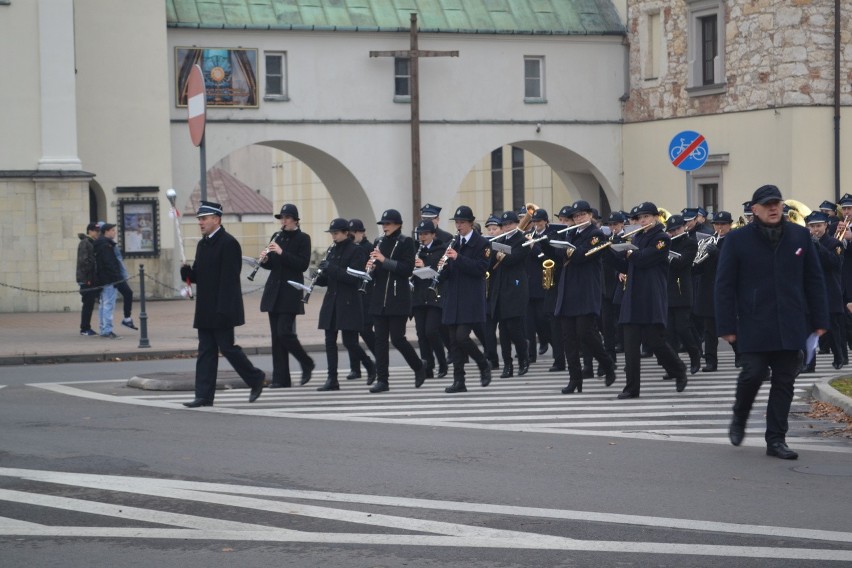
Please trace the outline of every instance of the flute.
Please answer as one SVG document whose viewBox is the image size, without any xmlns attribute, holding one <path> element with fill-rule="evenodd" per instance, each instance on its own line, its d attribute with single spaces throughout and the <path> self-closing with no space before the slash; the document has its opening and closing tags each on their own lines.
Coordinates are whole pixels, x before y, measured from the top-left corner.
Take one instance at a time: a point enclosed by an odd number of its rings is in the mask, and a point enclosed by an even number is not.
<svg viewBox="0 0 852 568">
<path fill-rule="evenodd" d="M 270 246 L 277 238 L 281 233 L 281 231 L 277 231 L 279 232 L 274 233 L 266 248 L 262 252 L 257 259 L 257 263 L 250 275 L 248 276 L 248 280 L 253 281 L 262 263 L 266 262 L 266 255 L 269 251 Z"/>
</svg>

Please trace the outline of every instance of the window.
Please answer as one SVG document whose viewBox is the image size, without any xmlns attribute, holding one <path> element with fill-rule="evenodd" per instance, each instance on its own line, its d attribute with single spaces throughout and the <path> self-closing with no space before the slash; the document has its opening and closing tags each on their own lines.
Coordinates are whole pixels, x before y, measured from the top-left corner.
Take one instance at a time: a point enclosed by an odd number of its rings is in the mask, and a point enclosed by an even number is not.
<svg viewBox="0 0 852 568">
<path fill-rule="evenodd" d="M 394 69 L 395 89 L 394 93 L 396 101 L 410 101 L 411 91 L 411 70 L 410 59 L 406 58 L 395 58 L 394 63 Z"/>
<path fill-rule="evenodd" d="M 717 212 L 725 208 L 720 201 L 723 191 L 723 172 L 729 161 L 729 154 L 711 154 L 703 167 L 692 172 L 688 178 L 689 190 L 687 201 L 689 207 L 701 206 L 710 213 Z"/>
<path fill-rule="evenodd" d="M 264 100 L 269 101 L 285 101 L 289 100 L 287 88 L 286 65 L 286 52 L 265 52 L 265 89 Z"/>
<path fill-rule="evenodd" d="M 516 211 L 525 206 L 524 150 L 520 148 L 512 146 L 512 208 Z"/>
<path fill-rule="evenodd" d="M 492 206 L 492 211 L 503 211 L 503 197 L 504 186 L 503 177 L 503 148 L 499 147 L 491 152 L 491 184 Z"/>
<path fill-rule="evenodd" d="M 535 103 L 546 102 L 544 91 L 544 57 L 524 57 L 524 102 L 531 103 Z"/>
<path fill-rule="evenodd" d="M 688 44 L 688 83 L 687 92 L 692 96 L 723 93 L 725 89 L 724 54 L 724 0 L 687 0 L 688 14 L 687 40 Z"/>
<path fill-rule="evenodd" d="M 662 45 L 662 21 L 660 11 L 646 14 L 645 37 L 641 39 L 642 61 L 643 65 L 642 70 L 643 79 L 648 80 L 654 80 L 660 77 Z"/>
</svg>

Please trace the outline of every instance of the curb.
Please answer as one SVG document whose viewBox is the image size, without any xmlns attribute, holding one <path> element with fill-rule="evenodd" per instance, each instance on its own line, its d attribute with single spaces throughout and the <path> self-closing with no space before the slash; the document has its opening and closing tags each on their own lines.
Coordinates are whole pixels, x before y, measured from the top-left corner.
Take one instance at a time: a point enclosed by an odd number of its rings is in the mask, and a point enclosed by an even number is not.
<svg viewBox="0 0 852 568">
<path fill-rule="evenodd" d="M 832 377 L 827 379 L 823 379 L 814 383 L 810 394 L 816 399 L 840 407 L 847 415 L 852 416 L 852 398 L 843 394 L 830 385 L 830 381 L 841 377 Z"/>
</svg>

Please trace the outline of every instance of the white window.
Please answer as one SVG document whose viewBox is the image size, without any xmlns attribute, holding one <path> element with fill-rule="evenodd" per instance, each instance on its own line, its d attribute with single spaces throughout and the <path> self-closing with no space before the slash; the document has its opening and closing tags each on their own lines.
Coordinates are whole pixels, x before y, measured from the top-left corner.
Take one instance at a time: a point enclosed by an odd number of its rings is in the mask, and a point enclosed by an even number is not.
<svg viewBox="0 0 852 568">
<path fill-rule="evenodd" d="M 726 83 L 724 61 L 725 14 L 723 0 L 687 0 L 688 16 L 687 40 L 688 44 L 688 84 L 687 91 L 692 97 L 708 94 L 717 94 L 725 92 Z"/>
<path fill-rule="evenodd" d="M 700 206 L 712 213 L 723 209 L 723 205 L 720 200 L 723 194 L 723 172 L 729 161 L 729 154 L 711 154 L 703 167 L 692 172 L 689 178 L 689 192 L 687 196 L 687 207 L 694 207 Z M 734 215 L 735 209 L 729 209 Z"/>
<path fill-rule="evenodd" d="M 645 15 L 645 23 L 644 27 L 645 31 L 644 37 L 640 39 L 640 43 L 642 67 L 642 78 L 645 80 L 655 80 L 660 78 L 661 68 L 661 58 L 663 53 L 662 18 L 660 11 L 650 12 Z"/>
<path fill-rule="evenodd" d="M 287 65 L 286 52 L 265 52 L 265 85 L 264 100 L 269 101 L 289 101 L 287 79 Z"/>
<path fill-rule="evenodd" d="M 410 102 L 411 90 L 411 70 L 410 59 L 406 58 L 395 58 L 394 63 L 394 100 L 398 102 Z"/>
<path fill-rule="evenodd" d="M 537 103 L 546 102 L 544 86 L 544 57 L 538 56 L 524 56 L 524 102 L 529 103 Z"/>
</svg>

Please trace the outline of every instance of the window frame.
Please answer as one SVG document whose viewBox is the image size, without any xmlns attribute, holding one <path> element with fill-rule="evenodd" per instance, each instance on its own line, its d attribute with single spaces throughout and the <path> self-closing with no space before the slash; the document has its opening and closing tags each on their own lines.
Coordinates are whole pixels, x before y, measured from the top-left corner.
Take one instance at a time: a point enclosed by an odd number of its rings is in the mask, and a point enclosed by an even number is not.
<svg viewBox="0 0 852 568">
<path fill-rule="evenodd" d="M 547 103 L 545 87 L 545 56 L 524 56 L 523 61 L 523 75 L 524 79 L 523 83 L 524 103 L 531 104 L 540 104 Z M 528 96 L 527 84 L 531 80 L 537 80 L 539 89 L 539 96 Z M 529 77 L 527 74 L 527 62 L 538 62 L 538 77 Z"/>
<path fill-rule="evenodd" d="M 686 92 L 691 96 L 700 96 L 725 93 L 727 88 L 725 69 L 725 4 L 723 0 L 686 0 L 688 13 L 687 34 L 688 56 L 687 54 L 688 76 Z M 705 50 L 704 25 L 709 17 L 715 17 L 715 44 L 717 52 L 713 60 L 713 82 L 705 82 Z"/>
<path fill-rule="evenodd" d="M 640 43 L 641 79 L 647 83 L 657 83 L 665 74 L 666 55 L 664 26 L 664 13 L 661 7 L 657 5 L 647 7 L 642 13 L 639 28 L 645 32 L 640 36 Z"/>
<path fill-rule="evenodd" d="M 289 85 L 287 73 L 288 68 L 287 55 L 286 51 L 272 50 L 274 51 L 264 51 L 264 93 L 263 100 L 273 102 L 289 101 Z M 267 65 L 269 57 L 279 57 L 281 65 L 281 72 L 280 76 L 281 82 L 281 93 L 268 93 L 270 72 Z"/>
<path fill-rule="evenodd" d="M 394 57 L 394 102 L 401 103 L 411 103 L 411 59 L 407 57 Z M 407 74 L 398 74 L 398 64 L 404 61 L 407 65 Z M 407 94 L 402 94 L 398 91 L 399 81 L 404 80 L 407 87 Z"/>
<path fill-rule="evenodd" d="M 706 209 L 704 201 L 703 186 L 713 185 L 717 185 L 716 196 L 716 205 L 719 210 L 724 210 L 725 206 L 723 202 L 724 196 L 724 170 L 729 162 L 729 154 L 711 154 L 708 158 L 704 166 L 699 169 L 689 173 L 688 180 L 689 193 L 687 197 L 688 207 L 693 207 L 699 204 Z"/>
</svg>

